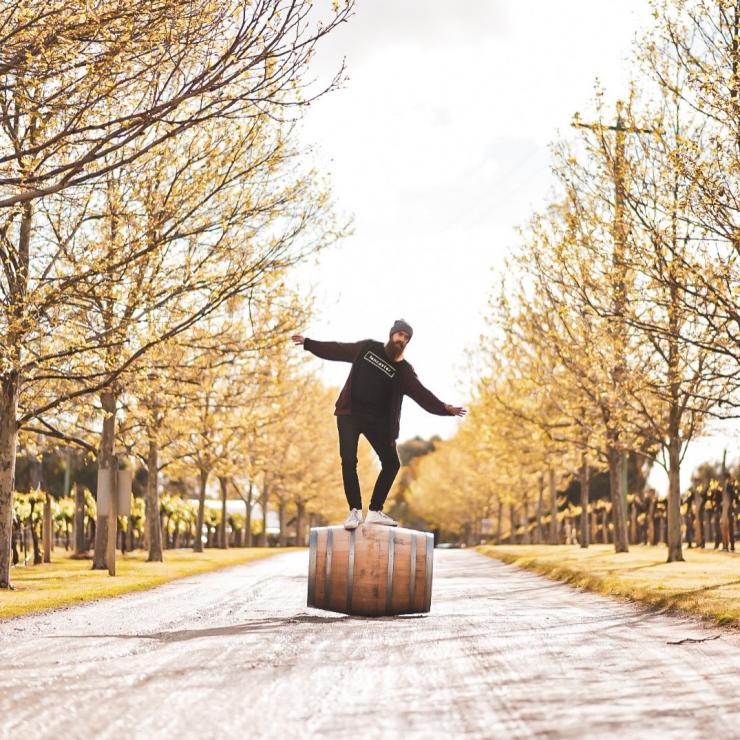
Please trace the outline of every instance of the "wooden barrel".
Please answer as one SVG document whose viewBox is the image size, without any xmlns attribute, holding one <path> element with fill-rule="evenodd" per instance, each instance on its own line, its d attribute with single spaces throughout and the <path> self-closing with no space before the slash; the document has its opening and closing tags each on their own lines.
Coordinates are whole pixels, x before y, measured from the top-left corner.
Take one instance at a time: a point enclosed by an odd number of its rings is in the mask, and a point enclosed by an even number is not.
<svg viewBox="0 0 740 740">
<path fill-rule="evenodd" d="M 346 530 L 341 526 L 311 528 L 309 543 L 308 606 L 352 615 L 375 616 L 429 612 L 431 603 L 433 562 L 433 534 L 403 528 L 364 524 L 354 530 Z"/>
</svg>

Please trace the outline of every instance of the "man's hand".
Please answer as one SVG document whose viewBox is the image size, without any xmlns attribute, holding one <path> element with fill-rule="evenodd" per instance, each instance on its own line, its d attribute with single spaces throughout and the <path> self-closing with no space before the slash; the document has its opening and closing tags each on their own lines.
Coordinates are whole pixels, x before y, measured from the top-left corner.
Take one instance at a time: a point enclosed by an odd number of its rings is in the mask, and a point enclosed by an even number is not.
<svg viewBox="0 0 740 740">
<path fill-rule="evenodd" d="M 461 407 L 453 406 L 449 404 L 445 404 L 445 408 L 450 415 L 462 417 L 466 415 L 467 411 L 465 408 Z"/>
<path fill-rule="evenodd" d="M 305 337 L 301 335 L 292 335 L 292 340 L 296 346 L 297 345 L 302 346 L 304 343 Z"/>
</svg>

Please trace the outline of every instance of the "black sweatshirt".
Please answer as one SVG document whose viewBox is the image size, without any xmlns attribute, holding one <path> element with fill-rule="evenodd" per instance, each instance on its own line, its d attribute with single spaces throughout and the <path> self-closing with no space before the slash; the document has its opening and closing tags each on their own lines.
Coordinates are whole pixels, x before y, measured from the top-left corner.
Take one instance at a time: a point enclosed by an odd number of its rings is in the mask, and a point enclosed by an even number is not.
<svg viewBox="0 0 740 740">
<path fill-rule="evenodd" d="M 322 342 L 306 338 L 304 342 L 304 349 L 323 359 L 350 362 L 352 366 L 347 380 L 336 402 L 335 415 L 348 415 L 357 410 L 365 410 L 368 401 L 374 409 L 382 408 L 372 405 L 377 401 L 386 403 L 391 436 L 394 440 L 398 438 L 402 400 L 404 395 L 408 395 L 428 412 L 437 415 L 450 415 L 442 401 L 421 384 L 411 364 L 404 360 L 393 362 L 388 359 L 383 350 L 383 343 L 371 339 L 353 343 Z M 373 359 L 365 359 L 368 352 L 380 359 L 396 372 L 391 379 L 390 390 L 387 396 L 381 378 L 374 378 L 378 381 L 377 388 L 372 382 L 368 387 L 362 379 L 369 367 L 365 367 L 364 363 L 376 363 Z M 352 391 L 356 377 L 363 386 L 356 392 Z"/>
</svg>

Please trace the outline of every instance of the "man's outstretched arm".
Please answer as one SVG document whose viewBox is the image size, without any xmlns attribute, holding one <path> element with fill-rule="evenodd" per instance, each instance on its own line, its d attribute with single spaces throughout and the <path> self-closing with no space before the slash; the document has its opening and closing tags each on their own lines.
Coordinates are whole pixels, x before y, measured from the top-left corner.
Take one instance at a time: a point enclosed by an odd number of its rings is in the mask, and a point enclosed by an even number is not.
<svg viewBox="0 0 740 740">
<path fill-rule="evenodd" d="M 445 404 L 430 391 L 422 385 L 413 369 L 409 368 L 404 378 L 403 392 L 408 395 L 425 410 L 430 413 L 438 415 L 463 416 L 467 413 L 466 409 L 449 404 Z"/>
<path fill-rule="evenodd" d="M 310 339 L 301 335 L 295 335 L 291 338 L 294 344 L 303 346 L 305 350 L 310 352 L 319 358 L 328 360 L 350 362 L 354 361 L 364 342 L 347 343 L 341 342 L 324 342 Z"/>
</svg>

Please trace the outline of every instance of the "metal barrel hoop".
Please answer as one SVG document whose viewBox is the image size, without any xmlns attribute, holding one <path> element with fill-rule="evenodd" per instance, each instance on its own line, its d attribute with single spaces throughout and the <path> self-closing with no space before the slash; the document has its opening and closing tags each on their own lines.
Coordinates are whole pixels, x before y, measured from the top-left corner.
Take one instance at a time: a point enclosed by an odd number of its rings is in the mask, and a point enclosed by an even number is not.
<svg viewBox="0 0 740 740">
<path fill-rule="evenodd" d="M 316 606 L 315 601 L 317 547 L 318 543 L 318 532 L 317 528 L 311 528 L 309 536 L 309 566 L 308 585 L 307 606 Z"/>
<path fill-rule="evenodd" d="M 325 563 L 325 592 L 324 604 L 325 608 L 330 607 L 331 601 L 331 575 L 332 561 L 333 539 L 333 531 L 330 526 L 327 530 L 326 558 Z"/>
<path fill-rule="evenodd" d="M 413 533 L 411 534 L 410 567 L 409 592 L 408 596 L 409 600 L 409 611 L 413 612 L 415 609 L 416 573 L 417 545 L 417 535 Z"/>
<path fill-rule="evenodd" d="M 426 533 L 426 572 L 425 595 L 425 611 L 429 611 L 431 604 L 432 588 L 433 566 L 434 537 L 432 533 Z"/>
</svg>

